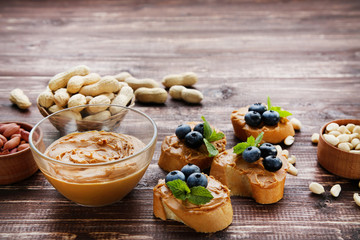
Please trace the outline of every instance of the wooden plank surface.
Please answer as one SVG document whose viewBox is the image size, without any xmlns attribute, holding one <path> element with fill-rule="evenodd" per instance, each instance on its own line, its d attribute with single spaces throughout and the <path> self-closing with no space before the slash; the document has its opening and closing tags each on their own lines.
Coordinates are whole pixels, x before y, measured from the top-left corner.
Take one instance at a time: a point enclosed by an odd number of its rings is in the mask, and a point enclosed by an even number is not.
<svg viewBox="0 0 360 240">
<path fill-rule="evenodd" d="M 159 133 L 155 152 L 151 165 L 137 187 L 123 200 L 113 205 L 97 208 L 81 207 L 65 199 L 48 183 L 40 172 L 21 182 L 10 185 L 0 186 L 0 239 L 360 239 L 360 209 L 352 199 L 353 192 L 360 192 L 357 182 L 333 176 L 317 164 L 316 146 L 311 143 L 310 136 L 328 121 L 343 118 L 360 119 L 360 2 L 355 0 L 343 1 L 328 0 L 312 1 L 192 1 L 188 0 L 146 1 L 85 0 L 75 1 L 50 1 L 0 1 L 0 121 L 22 120 L 34 124 L 42 118 L 35 105 L 37 95 L 45 88 L 50 77 L 70 67 L 84 63 L 100 75 L 115 74 L 125 69 L 137 77 L 150 77 L 159 81 L 167 74 L 188 71 L 196 72 L 200 79 L 195 87 L 203 92 L 205 98 L 201 105 L 191 105 L 168 99 L 165 105 L 146 105 L 138 103 L 134 107 L 148 114 L 157 122 Z M 165 136 L 172 134 L 176 125 L 188 121 L 199 120 L 202 114 L 218 128 L 225 132 L 228 140 L 227 148 L 233 147 L 238 141 L 233 135 L 230 114 L 236 108 L 264 100 L 269 95 L 273 102 L 292 112 L 303 124 L 303 129 L 296 134 L 294 145 L 288 148 L 291 154 L 296 155 L 299 176 L 287 176 L 284 198 L 275 205 L 261 205 L 248 198 L 233 197 L 234 218 L 232 224 L 226 230 L 213 234 L 200 234 L 177 222 L 157 220 L 152 213 L 152 189 L 159 179 L 167 174 L 157 166 L 161 143 Z M 34 105 L 27 111 L 20 111 L 8 101 L 9 92 L 16 87 L 22 87 Z M 309 193 L 308 184 L 313 181 L 323 183 L 327 191 L 322 197 Z M 334 183 L 340 183 L 343 190 L 338 198 L 332 197 L 328 191 Z"/>
</svg>

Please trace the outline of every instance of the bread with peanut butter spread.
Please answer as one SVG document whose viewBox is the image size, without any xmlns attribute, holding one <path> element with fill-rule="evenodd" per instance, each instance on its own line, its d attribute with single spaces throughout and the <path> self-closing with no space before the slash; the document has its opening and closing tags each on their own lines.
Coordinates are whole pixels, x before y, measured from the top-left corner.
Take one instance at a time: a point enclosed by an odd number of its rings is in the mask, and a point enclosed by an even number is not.
<svg viewBox="0 0 360 240">
<path fill-rule="evenodd" d="M 158 164 L 162 169 L 169 172 L 175 170 L 180 170 L 184 166 L 189 163 L 199 166 L 202 170 L 210 167 L 213 159 L 214 158 L 209 156 L 209 153 L 204 143 L 199 148 L 191 148 L 186 145 L 184 140 L 179 139 L 174 133 L 173 135 L 165 137 L 161 146 L 161 152 Z M 211 142 L 218 151 L 221 152 L 225 150 L 226 142 L 226 138 L 225 135 L 222 139 L 215 141 Z M 193 129 L 199 122 L 189 122 L 188 125 Z"/>
<path fill-rule="evenodd" d="M 262 142 L 274 143 L 273 144 L 282 142 L 286 137 L 296 135 L 293 127 L 289 120 L 285 117 L 281 117 L 279 122 L 273 126 L 264 125 L 262 122 L 258 127 L 253 127 L 247 124 L 245 120 L 245 115 L 248 111 L 248 107 L 244 107 L 237 110 L 234 110 L 231 115 L 231 120 L 233 127 L 235 136 L 244 142 L 249 136 L 258 137 L 259 133 L 264 132 L 264 136 L 263 137 Z"/>
<path fill-rule="evenodd" d="M 208 203 L 201 205 L 196 205 L 191 203 L 186 200 L 185 201 L 175 198 L 171 191 L 166 184 L 164 179 L 160 179 L 157 185 L 153 190 L 153 211 L 155 216 L 163 220 L 171 219 L 183 223 L 198 232 L 210 233 L 219 231 L 224 229 L 232 223 L 233 215 L 233 211 L 230 198 L 230 192 L 228 188 L 212 177 L 207 176 L 208 182 L 207 188 L 213 196 L 213 199 Z"/>
<path fill-rule="evenodd" d="M 288 164 L 287 160 L 279 152 L 277 156 L 282 162 L 282 166 L 279 170 L 272 172 L 266 170 L 262 162 L 263 158 L 261 158 L 255 162 L 251 163 L 245 161 L 241 154 L 235 154 L 232 148 L 221 153 L 214 158 L 211 168 L 210 175 L 218 180 L 229 188 L 232 196 L 252 197 L 257 202 L 261 204 L 269 204 L 277 202 L 283 198 L 284 188 Z"/>
</svg>

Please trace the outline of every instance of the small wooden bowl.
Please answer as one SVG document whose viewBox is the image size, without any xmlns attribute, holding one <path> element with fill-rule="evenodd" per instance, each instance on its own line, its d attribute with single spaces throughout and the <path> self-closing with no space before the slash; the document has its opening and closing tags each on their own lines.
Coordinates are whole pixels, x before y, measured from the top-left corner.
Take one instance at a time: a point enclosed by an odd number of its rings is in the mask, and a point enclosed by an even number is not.
<svg viewBox="0 0 360 240">
<path fill-rule="evenodd" d="M 35 173 L 38 169 L 38 167 L 34 160 L 33 156 L 31 152 L 30 147 L 21 151 L 12 154 L 0 155 L 0 185 L 11 184 L 20 181 L 29 177 Z M 15 123 L 21 126 L 25 130 L 30 132 L 33 126 L 27 123 L 23 122 L 2 122 L 5 123 Z M 40 130 L 38 138 L 37 143 L 42 143 L 43 136 Z"/>
<path fill-rule="evenodd" d="M 340 149 L 326 142 L 322 135 L 325 133 L 326 126 L 331 123 L 336 123 L 340 125 L 345 125 L 349 123 L 352 123 L 356 125 L 360 125 L 360 120 L 348 119 L 340 119 L 327 123 L 321 128 L 320 132 L 320 136 L 318 144 L 317 156 L 319 164 L 330 172 L 341 177 L 352 179 L 360 179 L 360 154 L 347 152 Z"/>
</svg>

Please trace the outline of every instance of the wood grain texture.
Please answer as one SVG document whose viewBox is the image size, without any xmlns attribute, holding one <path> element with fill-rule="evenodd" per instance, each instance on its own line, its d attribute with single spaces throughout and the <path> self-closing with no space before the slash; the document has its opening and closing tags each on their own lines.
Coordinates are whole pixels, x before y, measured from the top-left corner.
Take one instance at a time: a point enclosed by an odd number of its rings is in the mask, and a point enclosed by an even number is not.
<svg viewBox="0 0 360 240">
<path fill-rule="evenodd" d="M 188 71 L 196 72 L 201 80 L 194 86 L 205 94 L 202 104 L 192 105 L 168 99 L 165 105 L 147 105 L 136 103 L 135 108 L 148 114 L 157 122 L 159 133 L 155 153 L 149 169 L 137 187 L 123 200 L 113 205 L 97 208 L 81 207 L 65 199 L 48 183 L 40 172 L 21 182 L 0 187 L 0 239 L 360 239 L 360 209 L 352 199 L 353 192 L 360 192 L 358 182 L 337 177 L 318 166 L 315 147 L 309 139 L 326 122 L 342 118 L 360 118 L 360 2 L 355 0 L 253 1 L 246 0 L 208 1 L 173 0 L 153 1 L 128 0 L 30 1 L 0 1 L 0 121 L 26 121 L 34 124 L 42 118 L 36 107 L 36 97 L 46 86 L 50 77 L 75 65 L 85 64 L 100 75 L 115 74 L 125 69 L 137 77 L 150 77 L 159 81 L 167 74 Z M 260 205 L 247 198 L 233 197 L 234 220 L 226 230 L 213 234 L 200 234 L 177 222 L 157 220 L 152 213 L 152 189 L 160 178 L 167 174 L 157 166 L 161 143 L 166 135 L 172 134 L 177 125 L 187 121 L 200 120 L 201 115 L 227 135 L 229 149 L 239 142 L 233 134 L 230 118 L 231 110 L 256 102 L 265 101 L 269 95 L 274 104 L 284 107 L 303 123 L 303 129 L 296 134 L 294 146 L 288 147 L 290 154 L 296 155 L 299 176 L 287 176 L 284 198 L 276 204 Z M 28 110 L 22 111 L 13 106 L 8 99 L 9 92 L 16 87 L 22 88 L 34 105 Z M 314 180 L 325 185 L 326 193 L 320 197 L 310 193 L 307 186 Z M 331 197 L 328 190 L 336 183 L 342 184 L 342 192 L 338 198 Z"/>
</svg>

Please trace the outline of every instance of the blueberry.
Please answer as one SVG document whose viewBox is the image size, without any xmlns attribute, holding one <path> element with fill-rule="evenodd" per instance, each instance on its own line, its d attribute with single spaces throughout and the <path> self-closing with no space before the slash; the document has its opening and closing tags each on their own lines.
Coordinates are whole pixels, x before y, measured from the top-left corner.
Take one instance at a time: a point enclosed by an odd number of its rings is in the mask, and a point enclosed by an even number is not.
<svg viewBox="0 0 360 240">
<path fill-rule="evenodd" d="M 193 164 L 190 163 L 186 165 L 181 169 L 181 172 L 185 175 L 185 179 L 187 179 L 191 174 L 196 173 L 201 173 L 201 171 L 199 167 Z"/>
<path fill-rule="evenodd" d="M 262 121 L 261 114 L 257 112 L 253 111 L 250 111 L 245 114 L 245 120 L 248 125 L 252 127 L 257 127 L 261 122 Z"/>
<path fill-rule="evenodd" d="M 277 124 L 280 120 L 280 116 L 278 112 L 271 110 L 267 110 L 269 111 L 265 111 L 262 115 L 262 120 L 263 120 L 265 125 L 273 126 Z"/>
<path fill-rule="evenodd" d="M 243 159 L 247 162 L 252 163 L 256 161 L 260 158 L 261 154 L 261 152 L 259 148 L 252 146 L 250 146 L 243 151 L 242 155 Z"/>
<path fill-rule="evenodd" d="M 269 171 L 272 172 L 274 172 L 280 169 L 281 168 L 283 163 L 282 162 L 278 157 L 272 156 L 267 156 L 263 161 L 264 168 Z"/>
<path fill-rule="evenodd" d="M 184 139 L 187 133 L 191 132 L 191 128 L 190 126 L 186 124 L 181 124 L 183 125 L 179 125 L 176 129 L 175 132 L 176 136 L 180 139 Z"/>
<path fill-rule="evenodd" d="M 169 172 L 165 178 L 165 182 L 167 183 L 167 182 L 179 179 L 183 181 L 185 181 L 185 176 L 181 171 L 175 170 L 170 172 Z"/>
<path fill-rule="evenodd" d="M 259 113 L 262 114 L 267 110 L 266 106 L 262 105 L 264 104 L 258 103 L 254 103 L 256 104 L 252 104 L 249 108 L 248 111 L 254 111 Z"/>
<path fill-rule="evenodd" d="M 203 143 L 203 135 L 200 133 L 196 131 L 193 131 L 186 134 L 185 138 L 185 142 L 186 146 L 190 147 L 191 148 L 196 148 L 200 147 Z"/>
<path fill-rule="evenodd" d="M 202 186 L 206 188 L 208 184 L 208 183 L 207 179 L 205 175 L 201 173 L 194 173 L 190 175 L 187 180 L 187 184 L 189 188 L 197 186 Z"/>
<path fill-rule="evenodd" d="M 261 152 L 261 157 L 266 158 L 264 157 L 271 156 L 275 156 L 275 158 L 277 154 L 277 150 L 276 148 L 273 144 L 269 143 L 263 143 L 259 148 Z"/>
<path fill-rule="evenodd" d="M 196 125 L 193 130 L 199 132 L 203 135 L 204 135 L 204 124 L 202 123 L 200 123 Z"/>
</svg>

